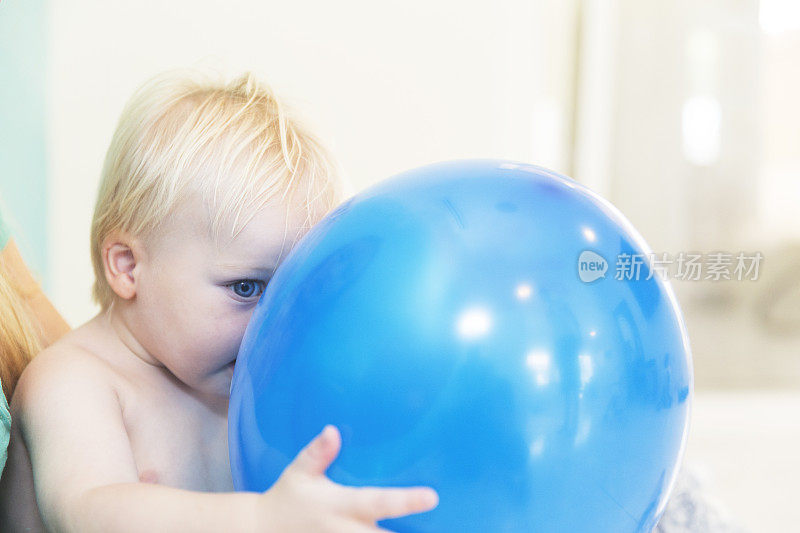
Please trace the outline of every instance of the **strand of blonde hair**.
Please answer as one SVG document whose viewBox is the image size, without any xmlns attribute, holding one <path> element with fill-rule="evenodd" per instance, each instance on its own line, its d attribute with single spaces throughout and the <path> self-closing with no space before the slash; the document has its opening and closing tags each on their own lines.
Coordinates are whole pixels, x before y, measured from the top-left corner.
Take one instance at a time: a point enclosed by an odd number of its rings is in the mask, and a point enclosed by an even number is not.
<svg viewBox="0 0 800 533">
<path fill-rule="evenodd" d="M 29 317 L 29 312 L 18 289 L 11 280 L 2 262 L 0 262 L 0 380 L 3 392 L 9 401 L 19 378 L 26 366 L 41 348 L 39 338 Z"/>
</svg>

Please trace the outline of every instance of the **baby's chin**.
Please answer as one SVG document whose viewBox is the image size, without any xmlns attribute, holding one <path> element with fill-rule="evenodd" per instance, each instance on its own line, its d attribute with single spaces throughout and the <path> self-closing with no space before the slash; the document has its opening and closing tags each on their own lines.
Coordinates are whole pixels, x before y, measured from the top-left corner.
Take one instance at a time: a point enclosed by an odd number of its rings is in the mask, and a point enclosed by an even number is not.
<svg viewBox="0 0 800 533">
<path fill-rule="evenodd" d="M 190 388 L 203 395 L 224 397 L 227 401 L 230 395 L 230 389 L 232 380 L 234 364 L 230 363 L 212 374 L 204 377 L 203 379 L 197 380 L 193 383 L 186 383 Z"/>
<path fill-rule="evenodd" d="M 225 389 L 225 395 L 229 396 L 231 385 L 232 380 L 234 372 L 235 361 L 232 362 L 225 366 L 223 370 L 223 373 L 225 377 L 224 381 Z"/>
<path fill-rule="evenodd" d="M 224 394 L 227 398 L 230 394 L 230 390 L 233 376 L 234 372 L 235 360 L 226 365 L 223 369 L 221 373 L 222 379 L 222 384 L 223 390 L 221 394 Z"/>
</svg>

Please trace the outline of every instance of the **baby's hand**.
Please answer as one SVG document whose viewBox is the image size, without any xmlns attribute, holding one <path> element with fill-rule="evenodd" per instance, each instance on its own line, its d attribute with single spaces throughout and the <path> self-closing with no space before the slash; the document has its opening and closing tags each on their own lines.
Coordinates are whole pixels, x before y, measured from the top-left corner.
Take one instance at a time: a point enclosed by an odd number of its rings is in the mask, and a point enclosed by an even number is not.
<svg viewBox="0 0 800 533">
<path fill-rule="evenodd" d="M 334 483 L 325 476 L 325 472 L 339 453 L 341 442 L 338 430 L 332 426 L 327 427 L 307 445 L 284 471 L 273 487 L 262 495 L 262 504 L 259 510 L 259 527 L 276 531 L 363 532 L 386 531 L 375 526 L 377 521 L 427 511 L 435 507 L 438 502 L 438 494 L 430 488 L 402 488 L 348 487 Z"/>
</svg>

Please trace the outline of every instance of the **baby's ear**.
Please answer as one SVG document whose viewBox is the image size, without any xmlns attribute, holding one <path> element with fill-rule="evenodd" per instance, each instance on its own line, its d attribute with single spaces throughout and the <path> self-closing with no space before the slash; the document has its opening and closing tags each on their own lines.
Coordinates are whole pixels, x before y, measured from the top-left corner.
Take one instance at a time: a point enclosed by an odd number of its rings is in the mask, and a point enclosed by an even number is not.
<svg viewBox="0 0 800 533">
<path fill-rule="evenodd" d="M 105 240 L 102 251 L 104 264 L 105 276 L 110 286 L 116 295 L 123 299 L 128 300 L 136 296 L 136 268 L 140 253 L 139 239 L 131 238 L 127 233 L 116 233 Z"/>
</svg>

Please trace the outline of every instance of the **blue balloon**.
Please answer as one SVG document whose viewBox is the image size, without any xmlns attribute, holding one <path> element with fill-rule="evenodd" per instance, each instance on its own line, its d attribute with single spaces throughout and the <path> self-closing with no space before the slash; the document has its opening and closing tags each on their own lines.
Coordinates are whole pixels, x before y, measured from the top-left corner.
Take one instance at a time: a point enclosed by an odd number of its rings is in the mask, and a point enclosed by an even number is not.
<svg viewBox="0 0 800 533">
<path fill-rule="evenodd" d="M 266 491 L 301 449 L 328 423 L 339 427 L 343 449 L 327 473 L 333 481 L 346 485 L 431 486 L 439 492 L 440 505 L 431 512 L 382 522 L 382 526 L 399 532 L 606 531 L 651 531 L 663 511 L 686 441 L 693 380 L 687 335 L 676 299 L 667 281 L 647 264 L 648 245 L 617 209 L 581 184 L 540 167 L 501 161 L 474 160 L 439 163 L 406 172 L 362 192 L 336 208 L 301 240 L 277 271 L 256 308 L 242 344 L 233 379 L 229 415 L 230 456 L 235 485 L 238 490 Z"/>
</svg>

